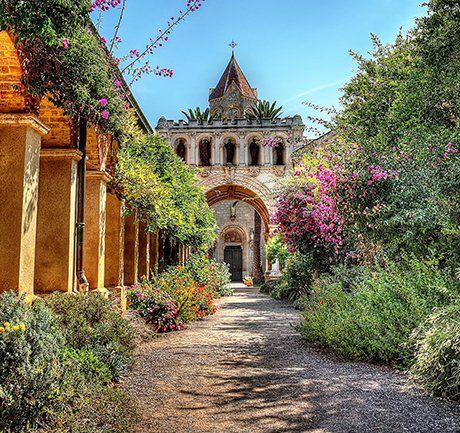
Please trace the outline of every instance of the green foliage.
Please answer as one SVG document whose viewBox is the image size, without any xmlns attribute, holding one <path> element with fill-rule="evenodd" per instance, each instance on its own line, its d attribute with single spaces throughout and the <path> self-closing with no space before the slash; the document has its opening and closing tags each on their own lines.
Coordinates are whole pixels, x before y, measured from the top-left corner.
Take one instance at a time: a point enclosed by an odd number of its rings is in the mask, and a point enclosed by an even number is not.
<svg viewBox="0 0 460 433">
<path fill-rule="evenodd" d="M 349 208 L 346 229 L 349 238 L 363 237 L 365 244 L 382 244 L 388 254 L 397 257 L 403 251 L 411 251 L 421 257 L 435 253 L 449 266 L 458 263 L 460 248 L 460 153 L 458 147 L 460 139 L 460 107 L 458 95 L 460 90 L 460 33 L 458 29 L 459 10 L 456 2 L 441 0 L 428 2 L 429 13 L 425 18 L 419 19 L 416 26 L 407 36 L 399 35 L 394 44 L 385 46 L 374 37 L 374 49 L 370 59 L 354 54 L 358 64 L 358 74 L 345 86 L 342 100 L 343 110 L 338 114 L 331 125 L 338 133 L 338 153 L 343 157 L 340 163 L 352 173 L 364 174 L 371 165 L 397 173 L 391 180 L 374 189 L 363 201 L 359 194 L 351 201 L 348 196 L 344 197 Z"/>
<path fill-rule="evenodd" d="M 78 389 L 85 385 L 106 385 L 110 383 L 112 379 L 112 373 L 108 366 L 98 357 L 91 351 L 84 349 L 80 349 L 66 348 L 63 355 L 63 367 L 67 372 L 73 369 L 73 379 L 69 379 L 68 373 L 66 373 L 66 379 L 71 381 L 74 389 Z"/>
<path fill-rule="evenodd" d="M 98 294 L 92 294 L 87 300 L 83 296 L 71 294 L 53 294 L 45 299 L 45 303 L 57 316 L 65 336 L 67 346 L 73 349 L 82 349 L 90 351 L 102 361 L 109 369 L 113 378 L 119 378 L 130 364 L 135 343 L 133 331 L 128 321 L 121 316 L 120 312 L 113 307 L 109 300 Z"/>
<path fill-rule="evenodd" d="M 194 254 L 189 259 L 185 267 L 186 270 L 190 272 L 194 280 L 199 284 L 205 285 L 210 289 L 215 292 L 216 296 L 230 296 L 233 292 L 230 286 L 231 280 L 231 276 L 228 264 L 224 263 L 220 263 L 213 260 L 210 260 L 202 254 Z"/>
<path fill-rule="evenodd" d="M 78 114 L 109 131 L 118 131 L 122 128 L 125 118 L 123 95 L 114 85 L 114 79 L 120 76 L 116 63 L 107 52 L 93 26 L 89 16 L 91 3 L 87 0 L 35 0 L 23 2 L 12 0 L 0 0 L 0 29 L 12 32 L 21 44 L 21 49 L 25 59 L 23 63 L 25 88 L 28 93 L 39 96 L 47 96 L 58 106 L 64 109 L 65 113 L 71 116 Z M 107 106 L 101 107 L 98 101 L 103 98 L 107 99 Z M 110 117 L 104 120 L 101 116 L 103 110 L 108 111 Z M 67 47 L 63 47 L 63 41 L 67 43 Z"/>
<path fill-rule="evenodd" d="M 53 314 L 41 303 L 36 303 L 32 306 L 26 305 L 23 299 L 10 292 L 0 295 L 0 417 L 0 431 L 6 430 L 19 431 L 28 425 L 33 424 L 54 404 L 61 380 L 60 359 L 64 343 L 64 339 Z M 19 325 L 21 329 L 14 329 Z"/>
<path fill-rule="evenodd" d="M 118 172 L 115 183 L 132 207 L 138 209 L 140 217 L 145 219 L 149 226 L 149 230 L 154 231 L 160 229 L 164 230 L 172 237 L 199 250 L 207 250 L 215 239 L 215 221 L 213 212 L 208 206 L 203 192 L 198 183 L 195 173 L 180 160 L 162 138 L 157 135 L 153 135 L 140 140 L 127 141 L 120 150 Z"/>
<path fill-rule="evenodd" d="M 281 117 L 283 106 L 276 107 L 277 102 L 270 103 L 269 101 L 263 100 L 258 100 L 255 105 L 248 110 L 246 114 L 248 119 L 256 119 L 261 120 L 266 118 L 273 119 L 277 119 Z"/>
<path fill-rule="evenodd" d="M 120 352 L 120 341 L 126 339 L 129 333 L 118 325 L 123 319 L 112 316 L 119 313 L 109 311 L 106 301 L 100 301 L 99 296 L 91 297 L 88 303 L 82 302 L 83 297 L 70 295 L 53 295 L 45 301 L 38 301 L 31 305 L 25 303 L 23 298 L 10 292 L 0 295 L 0 399 L 0 432 L 23 432 L 27 431 L 48 432 L 95 432 L 119 433 L 132 430 L 133 414 L 122 392 L 110 385 L 115 372 L 120 372 L 126 363 L 127 346 L 133 340 L 125 341 L 125 354 Z M 55 315 L 50 307 L 57 311 Z"/>
<path fill-rule="evenodd" d="M 440 270 L 437 263 L 426 263 L 413 258 L 407 260 L 402 264 L 389 263 L 385 268 L 372 269 L 363 267 L 351 279 L 349 274 L 343 276 L 343 267 L 334 268 L 333 274 L 324 274 L 314 283 L 312 295 L 303 299 L 304 311 L 301 329 L 302 334 L 307 341 L 319 343 L 334 350 L 340 354 L 354 359 L 388 363 L 406 367 L 412 360 L 413 352 L 409 344 L 409 338 L 414 329 L 428 317 L 434 307 L 447 305 L 460 295 L 459 286 L 447 273 Z"/>
<path fill-rule="evenodd" d="M 272 263 L 278 260 L 282 268 L 286 265 L 286 261 L 289 255 L 288 249 L 283 242 L 281 235 L 277 234 L 269 238 L 266 244 L 266 251 L 267 257 Z"/>
<path fill-rule="evenodd" d="M 128 398 L 122 390 L 115 386 L 90 386 L 88 387 L 83 384 L 73 398 L 72 404 L 65 404 L 58 413 L 53 414 L 53 423 L 49 422 L 46 426 L 32 431 L 35 433 L 124 433 L 133 431 L 137 415 L 135 408 L 129 401 Z"/>
<path fill-rule="evenodd" d="M 296 253 L 289 256 L 286 267 L 283 271 L 283 275 L 277 280 L 267 283 L 262 287 L 262 291 L 268 293 L 276 299 L 285 299 L 293 302 L 298 300 L 303 296 L 309 293 L 311 289 L 311 285 L 314 271 L 314 261 L 311 255 Z"/>
<path fill-rule="evenodd" d="M 460 401 L 460 301 L 446 307 L 436 310 L 412 335 L 416 348 L 415 361 L 410 371 L 413 378 L 422 384 L 435 395 Z"/>
<path fill-rule="evenodd" d="M 211 121 L 212 119 L 209 108 L 207 108 L 203 111 L 198 107 L 197 106 L 194 110 L 190 108 L 186 111 L 182 111 L 182 112 L 185 116 L 187 120 L 188 121 L 192 120 L 196 120 L 200 122 L 204 122 Z"/>
</svg>

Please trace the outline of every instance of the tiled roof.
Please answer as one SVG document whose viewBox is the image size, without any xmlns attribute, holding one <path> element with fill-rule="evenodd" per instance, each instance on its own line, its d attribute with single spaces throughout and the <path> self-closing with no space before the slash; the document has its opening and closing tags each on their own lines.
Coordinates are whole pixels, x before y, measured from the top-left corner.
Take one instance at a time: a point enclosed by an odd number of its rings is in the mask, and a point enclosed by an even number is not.
<svg viewBox="0 0 460 433">
<path fill-rule="evenodd" d="M 226 92 L 232 82 L 235 83 L 238 88 L 244 97 L 250 98 L 257 99 L 255 94 L 244 74 L 239 66 L 233 53 L 232 54 L 230 61 L 215 89 L 213 89 L 211 93 L 209 98 L 210 100 L 222 97 Z"/>
</svg>

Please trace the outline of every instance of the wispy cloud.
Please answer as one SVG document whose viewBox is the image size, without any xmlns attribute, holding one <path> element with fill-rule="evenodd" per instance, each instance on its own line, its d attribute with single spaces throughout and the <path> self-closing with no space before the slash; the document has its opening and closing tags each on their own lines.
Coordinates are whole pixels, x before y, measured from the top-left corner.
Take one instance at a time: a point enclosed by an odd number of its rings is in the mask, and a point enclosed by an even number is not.
<svg viewBox="0 0 460 433">
<path fill-rule="evenodd" d="M 288 103 L 299 99 L 307 95 L 311 94 L 316 93 L 325 89 L 331 88 L 341 84 L 345 83 L 345 80 L 342 80 L 334 82 L 320 85 L 306 90 L 281 102 L 282 106 Z"/>
</svg>

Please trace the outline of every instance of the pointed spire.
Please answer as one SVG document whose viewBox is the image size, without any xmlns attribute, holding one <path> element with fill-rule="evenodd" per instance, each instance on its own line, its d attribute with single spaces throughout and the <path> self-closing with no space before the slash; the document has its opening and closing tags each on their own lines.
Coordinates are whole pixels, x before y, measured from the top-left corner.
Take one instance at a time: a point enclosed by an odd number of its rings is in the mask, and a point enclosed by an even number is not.
<svg viewBox="0 0 460 433">
<path fill-rule="evenodd" d="M 232 83 L 234 83 L 244 97 L 256 100 L 257 98 L 247 79 L 241 69 L 236 60 L 233 49 L 232 48 L 232 54 L 229 63 L 226 68 L 216 87 L 212 91 L 210 95 L 209 100 L 220 98 L 225 95 L 226 92 Z M 237 45 L 233 41 L 230 45 L 233 48 Z"/>
</svg>

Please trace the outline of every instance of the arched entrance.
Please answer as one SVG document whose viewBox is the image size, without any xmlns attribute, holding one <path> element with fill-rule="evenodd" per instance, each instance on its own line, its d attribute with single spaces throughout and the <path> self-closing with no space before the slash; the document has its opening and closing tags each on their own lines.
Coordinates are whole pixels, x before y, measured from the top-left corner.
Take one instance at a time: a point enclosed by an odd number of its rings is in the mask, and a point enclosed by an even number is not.
<svg viewBox="0 0 460 433">
<path fill-rule="evenodd" d="M 242 201 L 253 207 L 257 211 L 261 218 L 263 223 L 265 235 L 268 236 L 270 228 L 270 220 L 268 208 L 264 202 L 256 193 L 249 189 L 239 185 L 231 184 L 226 185 L 221 185 L 213 188 L 206 192 L 207 201 L 209 206 L 212 206 L 220 201 L 229 200 L 233 200 L 233 199 Z"/>
<path fill-rule="evenodd" d="M 253 276 L 255 281 L 262 281 L 263 273 L 267 268 L 265 257 L 265 245 L 269 232 L 269 211 L 263 200 L 253 191 L 240 185 L 230 184 L 223 184 L 210 189 L 206 194 L 208 204 L 215 210 L 218 227 L 220 232 L 213 252 L 214 258 L 229 265 L 233 281 L 241 281 L 244 276 L 248 275 Z"/>
</svg>

